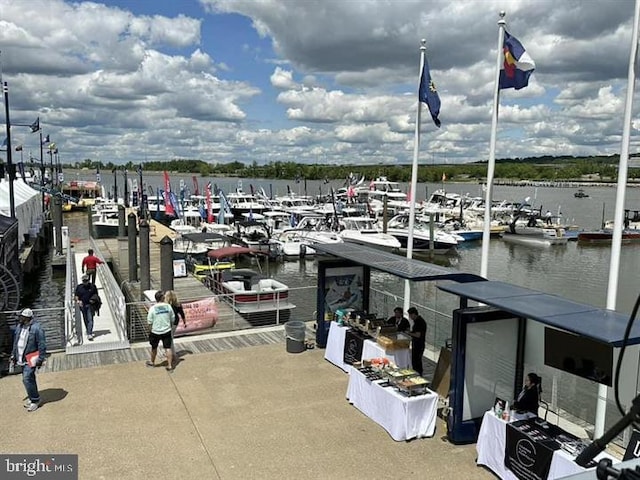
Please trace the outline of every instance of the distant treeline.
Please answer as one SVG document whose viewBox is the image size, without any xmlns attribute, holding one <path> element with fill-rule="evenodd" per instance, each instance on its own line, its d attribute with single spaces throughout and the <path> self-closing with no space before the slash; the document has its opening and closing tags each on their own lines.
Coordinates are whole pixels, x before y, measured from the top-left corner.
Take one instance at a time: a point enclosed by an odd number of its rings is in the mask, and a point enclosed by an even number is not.
<svg viewBox="0 0 640 480">
<path fill-rule="evenodd" d="M 175 159 L 161 162 L 145 162 L 142 167 L 146 171 L 166 171 L 210 177 L 214 176 L 298 180 L 346 179 L 350 176 L 359 178 L 363 176 L 368 179 L 384 176 L 390 181 L 407 182 L 411 181 L 411 165 L 354 165 L 300 164 L 293 162 L 273 162 L 260 166 L 255 161 L 249 165 L 238 161 L 227 163 L 211 164 L 201 160 Z M 591 176 L 598 181 L 616 181 L 619 155 L 612 156 L 576 157 L 554 157 L 548 156 L 519 159 L 501 159 L 496 161 L 495 178 L 515 180 L 570 181 Z M 419 166 L 418 181 L 436 183 L 443 180 L 443 176 L 448 181 L 459 181 L 482 182 L 487 176 L 487 161 L 473 163 L 455 164 L 424 164 Z M 135 173 L 141 164 L 130 163 L 117 165 L 110 162 L 104 163 L 87 159 L 68 167 L 79 168 L 99 169 L 103 172 L 126 169 Z M 640 169 L 631 168 L 628 175 L 630 179 L 640 178 Z"/>
</svg>

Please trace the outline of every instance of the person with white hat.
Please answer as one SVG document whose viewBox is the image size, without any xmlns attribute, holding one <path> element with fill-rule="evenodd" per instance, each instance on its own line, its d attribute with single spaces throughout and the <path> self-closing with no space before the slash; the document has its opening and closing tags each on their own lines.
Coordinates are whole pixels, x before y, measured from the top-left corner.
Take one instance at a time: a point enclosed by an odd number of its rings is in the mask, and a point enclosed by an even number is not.
<svg viewBox="0 0 640 480">
<path fill-rule="evenodd" d="M 36 370 L 44 364 L 46 357 L 46 340 L 45 333 L 39 322 L 35 321 L 33 311 L 29 308 L 25 308 L 20 313 L 18 320 L 19 324 L 16 328 L 12 353 L 10 361 L 18 365 L 22 366 L 22 372 L 23 382 L 28 396 L 28 400 L 24 405 L 28 412 L 33 412 L 39 408 L 41 400 L 36 381 Z"/>
</svg>

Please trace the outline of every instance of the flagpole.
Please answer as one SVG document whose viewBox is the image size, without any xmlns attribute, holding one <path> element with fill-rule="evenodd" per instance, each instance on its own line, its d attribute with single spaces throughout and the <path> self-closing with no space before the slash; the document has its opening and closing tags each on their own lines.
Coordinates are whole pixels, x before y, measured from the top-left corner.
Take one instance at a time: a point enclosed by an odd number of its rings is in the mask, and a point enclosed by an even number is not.
<svg viewBox="0 0 640 480">
<path fill-rule="evenodd" d="M 498 36 L 498 50 L 496 63 L 495 82 L 493 104 L 490 145 L 486 185 L 485 207 L 483 231 L 481 264 L 480 275 L 486 279 L 488 276 L 488 262 L 491 222 L 491 217 L 492 195 L 495 165 L 495 151 L 497 132 L 499 101 L 499 87 L 500 71 L 504 55 L 503 51 L 504 33 L 506 22 L 504 19 L 506 13 L 502 10 L 499 15 L 500 19 L 498 22 L 499 29 Z"/>
<path fill-rule="evenodd" d="M 616 202 L 614 216 L 614 222 L 607 294 L 606 309 L 615 310 L 617 301 L 622 234 L 624 218 L 625 195 L 627 182 L 629 149 L 635 81 L 635 70 L 638 48 L 640 13 L 640 2 L 636 0 L 628 72 L 628 83 L 626 97 L 619 166 L 618 171 Z M 608 389 L 605 385 L 599 383 L 594 431 L 594 438 L 602 436 L 604 431 L 605 425 Z"/>
<path fill-rule="evenodd" d="M 9 107 L 8 86 L 7 82 L 3 82 L 3 87 L 5 108 L 6 130 L 6 139 L 7 161 L 7 165 L 9 181 L 9 192 L 10 212 L 10 216 L 12 219 L 16 219 L 15 209 L 14 186 L 15 173 L 12 161 L 12 151 L 11 142 L 10 125 Z"/>
<path fill-rule="evenodd" d="M 414 149 L 412 167 L 411 186 L 410 190 L 412 193 L 410 203 L 408 233 L 406 252 L 406 258 L 411 260 L 413 251 L 413 233 L 415 221 L 415 200 L 417 189 L 418 161 L 420 138 L 421 114 L 421 101 L 418 97 L 416 116 Z M 426 39 L 421 39 L 420 53 L 419 82 L 422 77 L 425 62 L 426 50 Z M 405 279 L 404 298 L 403 306 L 405 313 L 410 307 L 411 296 L 410 287 L 410 281 Z"/>
</svg>

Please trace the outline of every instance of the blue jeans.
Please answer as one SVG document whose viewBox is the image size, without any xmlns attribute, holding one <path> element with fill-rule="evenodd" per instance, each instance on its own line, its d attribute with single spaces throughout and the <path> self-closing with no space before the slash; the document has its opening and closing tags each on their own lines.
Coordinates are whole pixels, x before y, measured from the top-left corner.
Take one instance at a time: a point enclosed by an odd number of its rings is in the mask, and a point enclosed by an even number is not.
<svg viewBox="0 0 640 480">
<path fill-rule="evenodd" d="M 36 381 L 36 367 L 32 367 L 24 364 L 22 371 L 22 375 L 23 383 L 25 387 L 27 394 L 31 402 L 36 403 L 40 403 L 40 397 Z"/>
<path fill-rule="evenodd" d="M 93 311 L 91 305 L 87 304 L 82 306 L 81 309 L 83 319 L 86 330 L 87 335 L 93 335 Z"/>
</svg>

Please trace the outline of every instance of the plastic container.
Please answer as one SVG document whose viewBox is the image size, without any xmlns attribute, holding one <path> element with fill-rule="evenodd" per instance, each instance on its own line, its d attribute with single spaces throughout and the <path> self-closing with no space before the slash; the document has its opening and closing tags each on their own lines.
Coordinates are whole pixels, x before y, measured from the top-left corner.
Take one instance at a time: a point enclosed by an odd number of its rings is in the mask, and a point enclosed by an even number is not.
<svg viewBox="0 0 640 480">
<path fill-rule="evenodd" d="M 301 353 L 306 349 L 305 344 L 306 326 L 304 322 L 300 321 L 290 321 L 285 324 L 286 344 L 286 349 L 288 353 Z"/>
</svg>

